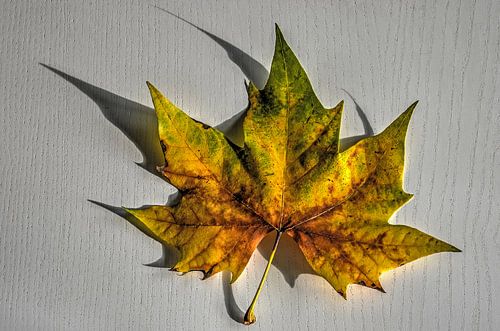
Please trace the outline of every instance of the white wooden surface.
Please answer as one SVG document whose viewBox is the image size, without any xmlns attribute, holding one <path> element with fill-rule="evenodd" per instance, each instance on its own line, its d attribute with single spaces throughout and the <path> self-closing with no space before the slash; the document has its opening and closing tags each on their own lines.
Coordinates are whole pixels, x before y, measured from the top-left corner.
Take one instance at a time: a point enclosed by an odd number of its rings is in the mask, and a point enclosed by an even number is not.
<svg viewBox="0 0 500 331">
<path fill-rule="evenodd" d="M 142 266 L 160 257 L 162 248 L 116 215 L 87 201 L 91 199 L 113 205 L 135 206 L 164 203 L 173 191 L 166 183 L 133 163 L 143 161 L 139 150 L 101 111 L 93 100 L 65 80 L 38 64 L 43 63 L 125 98 L 151 107 L 145 80 L 151 80 L 191 116 L 215 126 L 246 107 L 244 75 L 222 47 L 198 29 L 155 7 L 165 8 L 244 51 L 266 67 L 270 66 L 274 42 L 273 23 L 277 22 L 304 65 L 322 102 L 330 106 L 345 98 L 346 107 L 342 137 L 363 134 L 363 127 L 347 90 L 359 104 L 377 133 L 417 98 L 421 101 L 412 121 L 407 142 L 406 188 L 416 197 L 390 221 L 413 226 L 458 246 L 464 253 L 434 255 L 382 275 L 386 294 L 354 285 L 346 302 L 322 279 L 310 274 L 293 243 L 285 243 L 271 272 L 256 310 L 258 322 L 251 329 L 370 330 L 497 330 L 500 323 L 500 245 L 499 241 L 500 163 L 500 93 L 499 80 L 500 4 L 499 0 L 355 1 L 90 1 L 27 1 L 5 0 L 0 3 L 0 172 L 0 330 L 57 329 L 244 329 L 231 318 L 247 308 L 264 268 L 269 239 L 254 255 L 241 279 L 231 288 L 222 274 L 203 282 L 196 273 L 180 277 L 164 269 Z M 135 126 L 133 112 L 112 108 L 121 125 Z"/>
</svg>

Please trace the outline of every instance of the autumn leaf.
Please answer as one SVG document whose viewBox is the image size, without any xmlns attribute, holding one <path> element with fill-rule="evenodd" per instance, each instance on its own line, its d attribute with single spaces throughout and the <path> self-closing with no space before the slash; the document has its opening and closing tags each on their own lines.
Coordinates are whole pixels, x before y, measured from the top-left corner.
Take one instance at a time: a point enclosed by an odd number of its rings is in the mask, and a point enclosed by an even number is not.
<svg viewBox="0 0 500 331">
<path fill-rule="evenodd" d="M 390 216 L 413 196 L 403 190 L 404 147 L 407 128 L 416 103 L 412 105 L 380 134 L 362 140 L 343 152 L 339 152 L 339 135 L 343 102 L 332 108 L 324 108 L 316 96 L 306 73 L 276 25 L 276 45 L 269 78 L 265 87 L 260 91 L 252 82 L 247 87 L 249 104 L 244 123 L 244 146 L 235 146 L 218 130 L 192 119 L 168 100 L 152 84 L 148 83 L 158 120 L 160 141 L 165 157 L 165 165 L 160 169 L 166 179 L 180 191 L 182 197 L 175 206 L 154 206 L 137 209 L 124 209 L 132 215 L 130 221 L 143 232 L 163 244 L 173 246 L 180 251 L 180 258 L 171 270 L 181 272 L 202 271 L 205 278 L 225 269 L 232 272 L 232 283 L 239 277 L 260 241 L 269 233 L 276 233 L 275 243 L 261 282 L 245 317 L 246 325 L 255 322 L 254 307 L 283 233 L 295 240 L 314 271 L 325 279 L 346 299 L 348 284 L 359 284 L 383 291 L 379 278 L 382 273 L 424 256 L 444 251 L 457 252 L 457 248 L 408 226 L 388 224 Z"/>
</svg>

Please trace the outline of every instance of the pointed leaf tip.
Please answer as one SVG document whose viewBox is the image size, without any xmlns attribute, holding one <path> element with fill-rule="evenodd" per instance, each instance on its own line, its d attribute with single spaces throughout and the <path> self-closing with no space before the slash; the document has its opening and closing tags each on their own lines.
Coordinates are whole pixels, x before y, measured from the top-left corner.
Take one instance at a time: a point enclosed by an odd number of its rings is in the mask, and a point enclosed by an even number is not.
<svg viewBox="0 0 500 331">
<path fill-rule="evenodd" d="M 448 251 L 451 252 L 462 252 L 462 250 L 452 245 L 448 244 L 450 246 Z"/>
<path fill-rule="evenodd" d="M 239 277 L 241 273 L 237 274 L 236 274 L 233 272 L 231 272 L 231 277 L 229 282 L 230 284 L 234 284 Z"/>
<path fill-rule="evenodd" d="M 156 87 L 156 86 L 153 85 L 150 81 L 146 81 L 146 85 L 148 86 L 149 90 L 151 93 L 152 95 L 154 91 L 155 95 L 156 94 L 160 93 Z"/>
<path fill-rule="evenodd" d="M 405 112 L 409 114 L 411 116 L 416 107 L 419 102 L 419 100 L 418 100 L 414 102 L 408 107 L 408 108 Z"/>
<path fill-rule="evenodd" d="M 150 91 L 151 97 L 152 95 L 153 101 L 156 98 L 163 96 L 163 95 L 151 82 L 147 81 L 146 82 L 146 83 Z"/>
<path fill-rule="evenodd" d="M 276 22 L 275 24 L 275 30 L 276 42 L 278 42 L 278 40 L 283 41 L 285 41 L 283 34 L 280 28 Z"/>
<path fill-rule="evenodd" d="M 341 100 L 335 108 L 338 107 L 342 108 L 340 109 L 343 110 L 344 106 L 344 100 Z"/>
<path fill-rule="evenodd" d="M 418 100 L 417 100 L 408 107 L 400 117 L 405 116 L 403 117 L 408 118 L 408 122 L 412 116 L 414 111 L 415 111 L 415 108 L 417 108 Z"/>
<path fill-rule="evenodd" d="M 408 107 L 408 109 L 400 116 L 403 117 L 403 115 L 406 120 L 403 122 L 406 122 L 405 125 L 408 126 L 409 122 L 411 119 L 414 111 L 418 103 L 418 101 L 416 101 Z"/>
<path fill-rule="evenodd" d="M 397 128 L 397 130 L 402 129 L 406 132 L 409 123 L 412 117 L 414 111 L 418 103 L 418 101 L 416 101 L 410 105 L 402 114 L 387 127 L 384 131 L 389 131 L 392 129 Z"/>
<path fill-rule="evenodd" d="M 249 96 L 255 93 L 259 90 L 255 84 L 253 82 L 249 81 L 247 85 L 246 83 L 246 87 L 247 93 Z"/>
</svg>

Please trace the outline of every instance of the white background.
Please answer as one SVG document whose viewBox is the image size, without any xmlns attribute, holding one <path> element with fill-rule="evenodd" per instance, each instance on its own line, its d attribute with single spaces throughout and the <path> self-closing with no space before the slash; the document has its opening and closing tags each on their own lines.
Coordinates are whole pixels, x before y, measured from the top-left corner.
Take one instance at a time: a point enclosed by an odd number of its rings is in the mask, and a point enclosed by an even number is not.
<svg viewBox="0 0 500 331">
<path fill-rule="evenodd" d="M 458 1 L 191 1 L 9 1 L 0 3 L 0 211 L 0 329 L 241 329 L 245 328 L 236 320 L 249 304 L 264 269 L 272 238 L 267 238 L 254 255 L 242 277 L 231 288 L 227 283 L 228 275 L 217 275 L 203 282 L 196 272 L 181 277 L 165 269 L 143 266 L 161 256 L 162 248 L 112 212 L 86 201 L 90 199 L 116 206 L 136 206 L 165 203 L 173 189 L 160 179 L 134 163 L 142 161 L 141 153 L 119 127 L 143 149 L 155 150 L 154 119 L 148 109 L 132 102 L 152 106 L 145 81 L 150 80 L 192 117 L 215 126 L 246 108 L 245 76 L 223 47 L 230 43 L 269 69 L 273 52 L 276 21 L 306 69 L 320 99 L 327 107 L 346 99 L 342 137 L 364 134 L 363 125 L 349 92 L 362 109 L 375 132 L 379 132 L 415 100 L 420 100 L 408 133 L 405 188 L 416 196 L 390 220 L 415 227 L 460 247 L 464 252 L 436 254 L 382 275 L 386 294 L 358 286 L 350 286 L 346 302 L 323 279 L 313 275 L 292 242 L 283 242 L 256 309 L 257 323 L 250 329 L 411 330 L 484 330 L 497 328 L 500 323 L 500 245 L 499 241 L 500 163 L 500 90 L 499 83 L 500 2 L 496 0 Z M 44 63 L 104 90 L 87 90 L 102 106 L 67 81 L 37 63 Z M 261 68 L 240 53 L 233 56 L 252 79 L 263 80 Z M 202 31 L 152 5 L 169 10 L 223 40 L 218 43 Z"/>
</svg>

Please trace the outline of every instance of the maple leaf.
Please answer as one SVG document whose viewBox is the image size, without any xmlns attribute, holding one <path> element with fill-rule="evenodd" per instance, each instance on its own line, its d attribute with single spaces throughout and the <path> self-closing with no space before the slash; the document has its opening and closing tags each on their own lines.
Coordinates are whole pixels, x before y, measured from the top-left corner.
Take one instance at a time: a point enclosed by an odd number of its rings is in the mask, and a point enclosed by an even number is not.
<svg viewBox="0 0 500 331">
<path fill-rule="evenodd" d="M 205 278 L 223 270 L 230 270 L 233 283 L 242 272 L 260 241 L 271 232 L 276 232 L 275 243 L 256 294 L 245 316 L 245 324 L 255 322 L 254 307 L 282 235 L 289 235 L 295 240 L 314 271 L 323 277 L 346 299 L 348 284 L 358 284 L 384 291 L 378 278 L 382 273 L 424 256 L 444 251 L 457 252 L 457 248 L 408 226 L 388 224 L 388 218 L 413 196 L 403 190 L 404 147 L 407 127 L 416 103 L 412 105 L 380 134 L 362 140 L 343 152 L 339 152 L 339 135 L 343 102 L 332 108 L 324 108 L 316 96 L 306 73 L 276 25 L 276 44 L 270 74 L 265 87 L 260 91 L 251 81 L 247 86 L 249 105 L 244 121 L 244 146 L 237 146 L 229 141 L 222 132 L 192 119 L 172 103 L 148 82 L 158 120 L 160 142 L 165 156 L 165 164 L 161 171 L 168 181 L 180 191 L 182 197 L 175 206 L 155 206 L 125 210 L 133 216 L 130 221 L 146 234 L 163 244 L 173 246 L 180 251 L 180 258 L 171 270 L 181 272 L 202 271 Z"/>
</svg>

